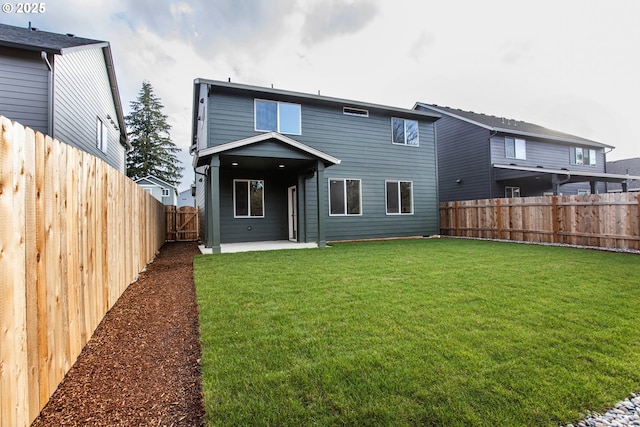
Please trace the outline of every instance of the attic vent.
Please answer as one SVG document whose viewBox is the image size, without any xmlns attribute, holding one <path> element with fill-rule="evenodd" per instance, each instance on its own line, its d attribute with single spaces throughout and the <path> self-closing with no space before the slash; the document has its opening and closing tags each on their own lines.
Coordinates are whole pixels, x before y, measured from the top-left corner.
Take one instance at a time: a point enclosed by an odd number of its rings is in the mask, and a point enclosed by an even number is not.
<svg viewBox="0 0 640 427">
<path fill-rule="evenodd" d="M 75 34 L 67 33 L 65 34 L 69 37 L 75 37 Z"/>
<path fill-rule="evenodd" d="M 348 115 L 364 117 L 368 117 L 369 116 L 369 112 L 368 110 L 350 107 L 343 107 L 343 114 Z"/>
</svg>

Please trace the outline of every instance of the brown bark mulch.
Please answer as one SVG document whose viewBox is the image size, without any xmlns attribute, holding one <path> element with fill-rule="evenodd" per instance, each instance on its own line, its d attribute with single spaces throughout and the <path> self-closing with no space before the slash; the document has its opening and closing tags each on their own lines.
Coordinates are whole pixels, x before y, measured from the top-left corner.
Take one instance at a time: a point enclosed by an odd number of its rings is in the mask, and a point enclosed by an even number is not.
<svg viewBox="0 0 640 427">
<path fill-rule="evenodd" d="M 166 243 L 156 258 L 140 276 L 136 282 L 130 285 L 103 320 L 71 369 L 31 427 L 59 426 L 204 426 L 204 409 L 201 386 L 199 328 L 193 273 L 193 256 L 199 253 L 196 243 Z"/>
</svg>

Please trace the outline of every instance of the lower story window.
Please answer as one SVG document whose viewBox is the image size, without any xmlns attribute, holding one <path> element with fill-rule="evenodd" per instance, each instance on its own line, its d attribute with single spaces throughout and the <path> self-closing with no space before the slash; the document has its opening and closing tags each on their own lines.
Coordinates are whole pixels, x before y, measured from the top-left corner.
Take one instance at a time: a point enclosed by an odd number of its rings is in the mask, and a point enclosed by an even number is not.
<svg viewBox="0 0 640 427">
<path fill-rule="evenodd" d="M 505 187 L 505 197 L 507 198 L 511 198 L 520 197 L 520 187 Z"/>
<path fill-rule="evenodd" d="M 329 209 L 330 215 L 361 215 L 361 181 L 358 179 L 329 179 Z"/>
<path fill-rule="evenodd" d="M 240 180 L 234 180 L 234 217 L 264 217 L 264 180 Z"/>
<path fill-rule="evenodd" d="M 413 214 L 413 209 L 412 182 L 408 181 L 386 181 L 386 214 Z"/>
</svg>

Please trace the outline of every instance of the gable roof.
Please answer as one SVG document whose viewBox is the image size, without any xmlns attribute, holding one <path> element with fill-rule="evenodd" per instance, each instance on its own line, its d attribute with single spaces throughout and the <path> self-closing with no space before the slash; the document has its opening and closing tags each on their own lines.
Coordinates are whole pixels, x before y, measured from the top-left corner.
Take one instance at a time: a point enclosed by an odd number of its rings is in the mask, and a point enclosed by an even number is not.
<svg viewBox="0 0 640 427">
<path fill-rule="evenodd" d="M 328 154 L 276 132 L 265 133 L 215 146 L 202 149 L 194 153 L 194 159 L 193 164 L 194 168 L 200 167 L 205 165 L 208 158 L 216 154 L 242 147 L 271 140 L 277 140 L 285 145 L 308 154 L 323 161 L 327 165 L 336 165 L 341 163 L 341 160 Z"/>
<path fill-rule="evenodd" d="M 146 181 L 154 185 L 157 185 L 161 187 L 167 188 L 171 188 L 175 190 L 177 195 L 177 187 L 153 175 L 148 175 L 145 177 L 136 179 L 134 182 L 140 185 L 142 185 L 142 181 Z"/>
<path fill-rule="evenodd" d="M 495 132 L 524 136 L 534 137 L 568 143 L 577 144 L 593 147 L 598 147 L 615 148 L 609 145 L 573 135 L 557 131 L 535 124 L 522 121 L 456 109 L 437 105 L 418 102 L 413 108 L 422 107 L 435 112 L 465 121 Z"/>
<path fill-rule="evenodd" d="M 608 172 L 626 174 L 640 175 L 640 157 L 625 159 L 611 161 L 607 161 L 606 166 Z"/>
<path fill-rule="evenodd" d="M 4 46 L 26 50 L 37 51 L 44 51 L 48 53 L 61 54 L 65 51 L 84 47 L 88 46 L 92 47 L 103 47 L 108 46 L 108 42 L 78 37 L 71 34 L 60 34 L 42 31 L 36 29 L 31 27 L 27 28 L 18 27 L 2 24 L 0 24 L 0 46 Z"/>
<path fill-rule="evenodd" d="M 71 34 L 60 34 L 42 31 L 36 29 L 32 27 L 26 28 L 0 24 L 0 46 L 35 52 L 45 52 L 49 54 L 63 55 L 78 50 L 100 48 L 103 53 L 109 81 L 110 88 L 115 107 L 120 135 L 120 143 L 128 149 L 132 148 L 127 136 L 122 105 L 116 78 L 112 54 L 109 42 L 78 37 Z"/>
</svg>

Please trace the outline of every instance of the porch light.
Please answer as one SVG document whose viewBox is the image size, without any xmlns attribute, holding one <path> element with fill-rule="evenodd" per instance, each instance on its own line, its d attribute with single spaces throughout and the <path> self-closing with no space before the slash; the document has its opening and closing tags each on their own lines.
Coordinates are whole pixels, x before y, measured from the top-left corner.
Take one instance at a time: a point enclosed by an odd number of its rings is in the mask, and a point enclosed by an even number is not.
<svg viewBox="0 0 640 427">
<path fill-rule="evenodd" d="M 283 164 L 279 164 L 278 167 L 281 168 L 285 168 L 285 165 Z"/>
<path fill-rule="evenodd" d="M 238 162 L 232 162 L 231 165 L 234 166 L 238 166 Z"/>
</svg>

